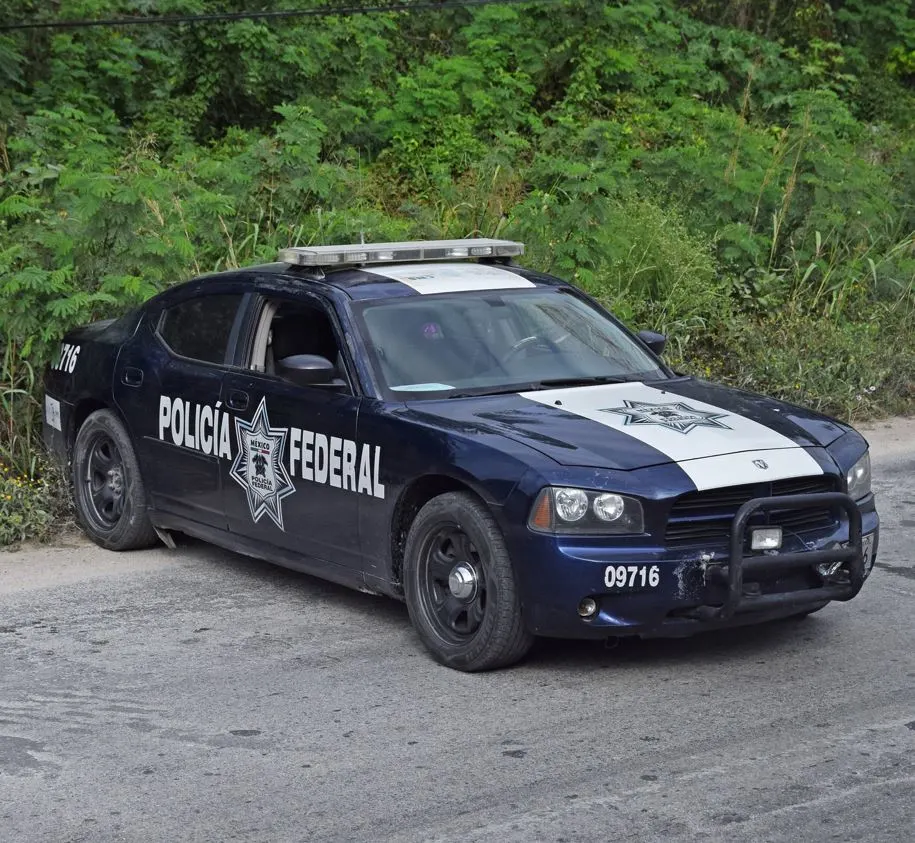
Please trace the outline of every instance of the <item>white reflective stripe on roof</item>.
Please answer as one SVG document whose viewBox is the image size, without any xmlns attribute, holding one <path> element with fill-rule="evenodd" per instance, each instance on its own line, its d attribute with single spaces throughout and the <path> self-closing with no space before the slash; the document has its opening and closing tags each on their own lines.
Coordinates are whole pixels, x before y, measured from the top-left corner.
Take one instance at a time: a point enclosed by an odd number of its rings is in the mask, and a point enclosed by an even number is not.
<svg viewBox="0 0 915 843">
<path fill-rule="evenodd" d="M 426 265 L 409 264 L 384 267 L 373 266 L 369 271 L 373 274 L 389 278 L 401 282 L 421 294 L 431 294 L 453 292 L 479 291 L 536 287 L 534 283 L 510 271 L 483 264 L 442 263 Z"/>
</svg>

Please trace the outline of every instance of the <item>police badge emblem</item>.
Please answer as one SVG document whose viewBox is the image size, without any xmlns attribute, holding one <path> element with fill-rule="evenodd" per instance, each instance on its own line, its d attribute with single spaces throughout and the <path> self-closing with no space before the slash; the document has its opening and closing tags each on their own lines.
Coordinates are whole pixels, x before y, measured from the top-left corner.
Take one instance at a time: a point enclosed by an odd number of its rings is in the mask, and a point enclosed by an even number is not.
<svg viewBox="0 0 915 843">
<path fill-rule="evenodd" d="M 284 528 L 281 501 L 296 491 L 283 461 L 288 432 L 286 428 L 270 428 L 265 399 L 263 397 L 252 420 L 248 422 L 236 417 L 235 421 L 238 450 L 230 471 L 232 477 L 246 492 L 252 519 L 257 523 L 265 513 L 282 531 Z"/>
<path fill-rule="evenodd" d="M 624 416 L 623 426 L 654 425 L 683 434 L 687 434 L 700 427 L 731 429 L 719 419 L 726 418 L 728 414 L 705 411 L 682 402 L 664 403 L 652 403 L 633 400 L 624 400 L 624 407 L 606 408 L 602 411 Z"/>
</svg>

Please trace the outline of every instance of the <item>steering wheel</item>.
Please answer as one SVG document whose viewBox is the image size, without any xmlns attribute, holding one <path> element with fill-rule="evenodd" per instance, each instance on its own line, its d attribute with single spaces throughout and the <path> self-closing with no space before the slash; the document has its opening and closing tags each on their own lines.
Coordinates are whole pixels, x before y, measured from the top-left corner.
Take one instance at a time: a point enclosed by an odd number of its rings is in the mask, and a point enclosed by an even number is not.
<svg viewBox="0 0 915 843">
<path fill-rule="evenodd" d="M 535 335 L 531 335 L 516 342 L 506 354 L 503 363 L 509 363 L 522 354 L 534 348 L 539 347 L 546 351 L 551 352 L 554 350 L 550 343 L 546 340 Z"/>
</svg>

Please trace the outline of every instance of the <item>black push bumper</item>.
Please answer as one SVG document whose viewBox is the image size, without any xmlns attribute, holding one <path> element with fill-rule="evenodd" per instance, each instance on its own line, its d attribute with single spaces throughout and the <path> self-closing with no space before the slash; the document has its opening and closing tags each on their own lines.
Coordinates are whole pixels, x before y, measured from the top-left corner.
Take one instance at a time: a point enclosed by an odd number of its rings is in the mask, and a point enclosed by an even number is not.
<svg viewBox="0 0 915 843">
<path fill-rule="evenodd" d="M 743 613 L 762 612 L 784 608 L 852 599 L 860 590 L 865 578 L 865 562 L 863 553 L 861 512 L 853 500 L 844 493 L 821 493 L 790 496 L 759 498 L 748 501 L 738 511 L 731 525 L 729 559 L 726 566 L 709 566 L 706 572 L 707 583 L 725 582 L 727 595 L 721 605 L 699 607 L 688 614 L 703 620 L 726 620 Z M 830 549 L 745 556 L 746 538 L 751 517 L 758 512 L 778 510 L 821 508 L 825 506 L 843 509 L 848 518 L 848 543 Z M 744 587 L 744 580 L 757 574 L 808 569 L 822 564 L 841 565 L 841 582 L 830 582 L 828 578 L 821 587 L 766 594 L 748 593 Z"/>
</svg>

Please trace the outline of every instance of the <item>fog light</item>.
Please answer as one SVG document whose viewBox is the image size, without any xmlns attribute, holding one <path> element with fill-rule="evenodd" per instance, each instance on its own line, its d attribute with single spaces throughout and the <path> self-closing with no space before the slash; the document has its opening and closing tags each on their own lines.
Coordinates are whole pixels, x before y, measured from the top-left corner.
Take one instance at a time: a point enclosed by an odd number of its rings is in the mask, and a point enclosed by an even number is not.
<svg viewBox="0 0 915 843">
<path fill-rule="evenodd" d="M 771 550 L 781 548 L 783 536 L 781 527 L 767 527 L 754 529 L 753 528 L 751 536 L 751 550 Z"/>
<path fill-rule="evenodd" d="M 579 603 L 578 610 L 580 617 L 585 618 L 591 618 L 597 613 L 598 609 L 597 602 L 592 598 L 585 598 Z"/>
</svg>

